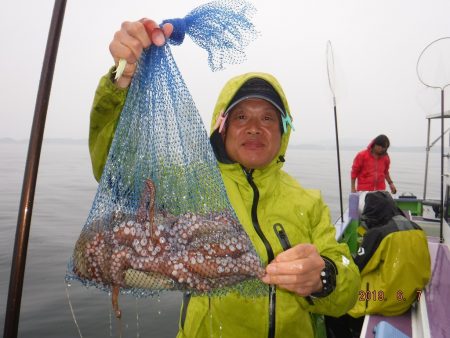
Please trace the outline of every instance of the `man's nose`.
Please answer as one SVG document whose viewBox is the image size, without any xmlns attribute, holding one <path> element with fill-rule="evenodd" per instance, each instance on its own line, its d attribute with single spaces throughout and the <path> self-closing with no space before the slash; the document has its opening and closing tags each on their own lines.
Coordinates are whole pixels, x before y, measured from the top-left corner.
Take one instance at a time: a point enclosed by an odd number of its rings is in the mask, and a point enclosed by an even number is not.
<svg viewBox="0 0 450 338">
<path fill-rule="evenodd" d="M 259 134 L 261 131 L 261 124 L 259 120 L 255 118 L 253 118 L 248 121 L 247 129 L 247 133 L 250 134 Z"/>
</svg>

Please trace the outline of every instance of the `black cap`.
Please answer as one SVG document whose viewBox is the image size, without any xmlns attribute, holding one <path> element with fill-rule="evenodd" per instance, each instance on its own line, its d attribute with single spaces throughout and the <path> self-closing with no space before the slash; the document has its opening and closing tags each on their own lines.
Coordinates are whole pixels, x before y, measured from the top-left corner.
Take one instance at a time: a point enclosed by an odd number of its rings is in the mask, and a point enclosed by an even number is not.
<svg viewBox="0 0 450 338">
<path fill-rule="evenodd" d="M 255 98 L 263 99 L 271 103 L 280 113 L 282 117 L 286 116 L 285 108 L 280 96 L 270 83 L 263 79 L 259 78 L 251 78 L 244 83 L 239 89 L 234 96 L 230 102 L 224 113 L 224 117 L 238 104 L 246 99 Z"/>
</svg>

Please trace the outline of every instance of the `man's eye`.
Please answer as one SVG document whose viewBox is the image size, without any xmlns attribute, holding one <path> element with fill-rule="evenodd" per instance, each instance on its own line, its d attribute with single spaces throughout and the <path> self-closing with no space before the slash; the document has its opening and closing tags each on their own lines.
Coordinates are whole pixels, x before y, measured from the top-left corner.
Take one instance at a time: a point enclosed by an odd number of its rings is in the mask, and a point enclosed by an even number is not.
<svg viewBox="0 0 450 338">
<path fill-rule="evenodd" d="M 243 120 L 241 119 L 245 119 L 245 115 L 243 114 L 241 114 L 237 116 L 237 118 Z"/>
</svg>

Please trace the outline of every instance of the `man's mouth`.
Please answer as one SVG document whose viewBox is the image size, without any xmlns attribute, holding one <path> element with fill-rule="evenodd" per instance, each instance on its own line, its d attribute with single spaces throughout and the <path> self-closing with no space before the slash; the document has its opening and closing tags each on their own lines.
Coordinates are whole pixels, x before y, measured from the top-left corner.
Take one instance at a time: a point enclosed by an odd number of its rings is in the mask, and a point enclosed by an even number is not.
<svg viewBox="0 0 450 338">
<path fill-rule="evenodd" d="M 263 142 L 255 140 L 248 140 L 244 142 L 243 141 L 242 146 L 248 149 L 258 149 L 263 147 L 266 145 Z"/>
</svg>

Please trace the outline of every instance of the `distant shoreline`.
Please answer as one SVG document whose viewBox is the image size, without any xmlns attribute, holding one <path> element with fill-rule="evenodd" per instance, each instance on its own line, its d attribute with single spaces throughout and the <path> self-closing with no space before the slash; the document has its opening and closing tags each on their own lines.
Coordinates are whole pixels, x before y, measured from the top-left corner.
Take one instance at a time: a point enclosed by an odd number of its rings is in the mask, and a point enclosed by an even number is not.
<svg viewBox="0 0 450 338">
<path fill-rule="evenodd" d="M 335 145 L 330 144 L 322 142 L 318 142 L 317 144 L 289 144 L 289 148 L 296 149 L 302 149 L 322 151 L 335 151 Z M 88 140 L 86 139 L 53 138 L 44 139 L 42 143 L 53 144 L 88 144 Z M 392 146 L 390 151 L 415 152 L 425 152 L 425 146 L 397 146 L 399 147 Z M 0 138 L 0 144 L 28 144 L 28 139 Z M 341 143 L 340 148 L 342 150 L 347 150 L 358 151 L 363 149 L 364 147 L 358 145 Z M 434 148 L 432 148 L 431 152 L 439 152 L 441 147 L 437 146 Z"/>
<path fill-rule="evenodd" d="M 89 140 L 85 139 L 79 139 L 59 138 L 44 138 L 43 143 L 48 143 L 69 144 L 87 144 Z M 4 138 L 0 138 L 0 144 L 26 144 L 30 141 L 27 139 L 22 139 Z"/>
<path fill-rule="evenodd" d="M 290 144 L 288 148 L 301 149 L 315 150 L 324 151 L 326 150 L 331 151 L 335 151 L 336 147 L 335 145 L 331 145 L 321 144 L 320 145 L 314 144 L 302 144 L 298 145 L 294 144 Z M 425 146 L 393 146 L 389 148 L 390 151 L 415 152 L 425 152 Z M 348 145 L 340 145 L 340 150 L 346 150 L 359 151 L 365 149 L 365 146 Z M 432 148 L 430 152 L 439 152 L 440 149 L 436 149 Z"/>
</svg>

